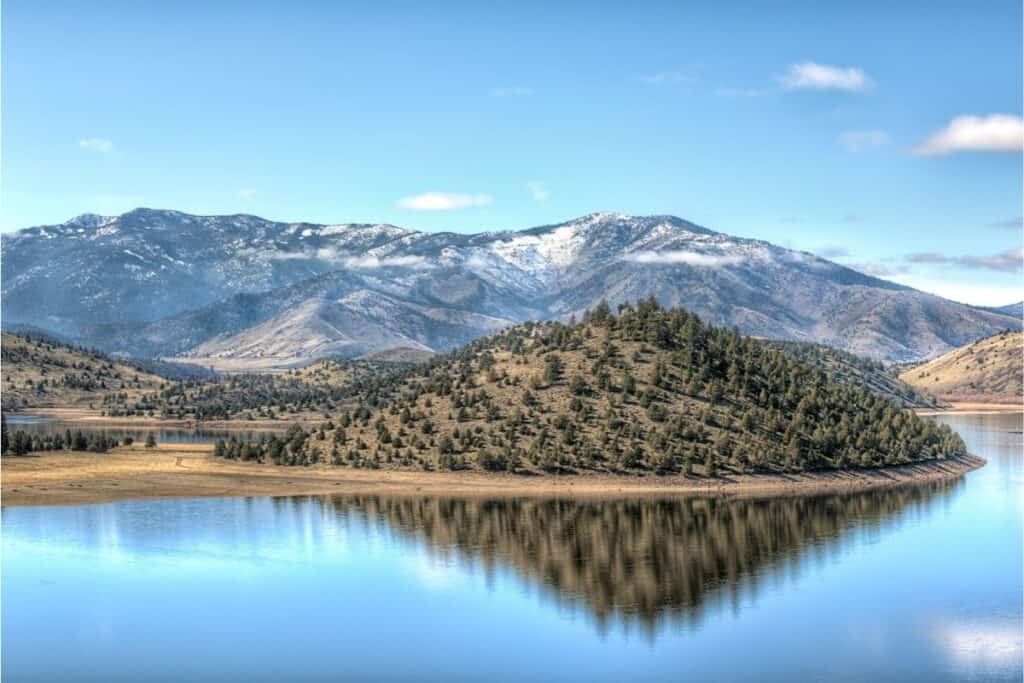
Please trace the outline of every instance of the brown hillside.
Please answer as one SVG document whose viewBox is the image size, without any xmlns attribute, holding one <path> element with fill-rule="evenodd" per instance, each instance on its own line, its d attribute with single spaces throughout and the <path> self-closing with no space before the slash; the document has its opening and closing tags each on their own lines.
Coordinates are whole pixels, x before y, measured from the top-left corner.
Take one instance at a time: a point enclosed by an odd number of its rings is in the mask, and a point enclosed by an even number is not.
<svg viewBox="0 0 1024 683">
<path fill-rule="evenodd" d="M 2 404 L 4 409 L 50 407 L 85 407 L 91 404 L 99 410 L 105 402 L 137 399 L 145 393 L 155 391 L 170 383 L 164 379 L 92 351 L 74 348 L 51 342 L 12 334 L 3 334 L 0 343 L 0 385 L 2 389 Z"/>
<path fill-rule="evenodd" d="M 933 360 L 905 371 L 899 378 L 915 387 L 923 389 L 944 400 L 967 401 L 1020 402 L 1024 393 L 1021 388 L 1024 375 L 1024 332 L 1004 332 L 952 351 Z"/>
</svg>

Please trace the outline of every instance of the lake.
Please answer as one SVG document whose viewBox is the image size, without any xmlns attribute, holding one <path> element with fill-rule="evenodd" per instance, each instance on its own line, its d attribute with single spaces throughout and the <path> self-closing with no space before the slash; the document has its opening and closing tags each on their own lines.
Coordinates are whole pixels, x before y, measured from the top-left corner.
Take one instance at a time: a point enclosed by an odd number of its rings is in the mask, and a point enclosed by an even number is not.
<svg viewBox="0 0 1024 683">
<path fill-rule="evenodd" d="M 1021 416 L 1014 415 L 946 415 L 936 418 L 952 426 L 989 465 L 957 482 L 859 494 L 733 501 L 699 498 L 654 500 L 476 499 L 362 496 L 182 500 L 3 510 L 2 660 L 4 681 L 554 680 L 851 680 L 1020 680 L 1022 648 Z"/>
<path fill-rule="evenodd" d="M 242 441 L 257 441 L 262 437 L 283 433 L 291 424 L 283 420 L 279 429 L 216 429 L 201 427 L 191 429 L 162 426 L 110 426 L 60 420 L 23 413 L 8 413 L 3 415 L 9 428 L 42 435 L 63 434 L 68 430 L 72 432 L 81 431 L 87 434 L 99 433 L 121 441 L 130 436 L 137 442 L 144 442 L 148 434 L 153 434 L 158 443 L 211 443 L 234 436 Z"/>
</svg>

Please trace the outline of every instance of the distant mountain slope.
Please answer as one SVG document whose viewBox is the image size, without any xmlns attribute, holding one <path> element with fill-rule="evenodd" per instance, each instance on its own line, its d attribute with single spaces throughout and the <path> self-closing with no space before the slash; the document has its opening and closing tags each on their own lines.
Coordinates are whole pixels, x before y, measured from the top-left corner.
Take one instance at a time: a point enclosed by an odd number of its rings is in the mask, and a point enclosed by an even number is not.
<svg viewBox="0 0 1024 683">
<path fill-rule="evenodd" d="M 509 321 L 453 309 L 435 308 L 404 301 L 366 290 L 358 290 L 341 299 L 309 299 L 271 319 L 234 335 L 215 338 L 192 349 L 182 359 L 213 367 L 234 370 L 254 370 L 298 366 L 317 358 L 334 357 L 355 357 L 386 350 L 404 349 L 429 353 L 432 348 L 450 348 L 506 326 Z"/>
<path fill-rule="evenodd" d="M 904 371 L 899 377 L 906 382 L 929 392 L 944 400 L 957 401 L 984 401 L 1021 403 L 1024 398 L 1022 383 L 1024 379 L 1024 335 L 1020 332 L 1005 332 L 962 347 L 933 360 Z"/>
<path fill-rule="evenodd" d="M 1022 301 L 1001 306 L 991 307 L 980 307 L 985 310 L 1011 316 L 1020 319 L 1024 314 L 1024 301 Z"/>
<path fill-rule="evenodd" d="M 377 349 L 409 337 L 411 347 L 442 351 L 492 331 L 491 319 L 511 324 L 530 319 L 569 319 L 606 298 L 613 306 L 653 294 L 665 306 L 684 305 L 712 322 L 764 337 L 824 343 L 871 357 L 903 361 L 927 358 L 1008 327 L 1019 329 L 1019 318 L 963 305 L 866 275 L 817 257 L 756 240 L 731 237 L 671 216 L 636 217 L 610 213 L 592 214 L 563 223 L 524 230 L 471 234 L 415 232 L 389 225 L 278 223 L 251 216 L 194 216 L 180 212 L 139 209 L 117 217 L 81 216 L 64 224 L 29 229 L 2 236 L 4 324 L 34 325 L 112 351 L 141 355 L 181 355 L 211 341 L 205 352 L 255 361 L 273 354 L 257 326 L 286 324 L 295 340 L 308 333 L 321 339 L 307 349 Z M 402 309 L 404 321 L 384 332 L 365 310 L 347 310 L 341 333 L 324 334 L 326 310 L 308 318 L 309 330 L 279 320 L 318 299 L 334 304 L 357 291 Z"/>
<path fill-rule="evenodd" d="M 899 378 L 895 369 L 890 369 L 880 361 L 861 357 L 851 353 L 823 345 L 804 342 L 765 341 L 766 346 L 804 364 L 824 372 L 833 380 L 874 394 L 903 407 L 912 408 L 936 408 L 939 404 L 924 391 L 914 387 Z"/>
</svg>

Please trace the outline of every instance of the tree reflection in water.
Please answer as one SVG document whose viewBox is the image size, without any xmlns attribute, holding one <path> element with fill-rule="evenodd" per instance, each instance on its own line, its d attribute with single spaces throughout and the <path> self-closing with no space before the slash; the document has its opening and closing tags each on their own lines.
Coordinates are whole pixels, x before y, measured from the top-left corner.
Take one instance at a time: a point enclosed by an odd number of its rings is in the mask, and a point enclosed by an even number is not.
<svg viewBox="0 0 1024 683">
<path fill-rule="evenodd" d="M 744 596 L 755 597 L 765 581 L 774 582 L 812 562 L 819 563 L 842 550 L 853 539 L 922 512 L 962 485 L 962 480 L 855 494 L 739 500 L 715 498 L 606 499 L 508 499 L 364 496 L 333 496 L 318 499 L 341 515 L 362 517 L 369 526 L 383 525 L 399 536 L 420 543 L 441 559 L 483 569 L 489 577 L 496 570 L 511 569 L 531 588 L 538 588 L 564 608 L 584 608 L 603 633 L 612 623 L 640 627 L 652 637 L 659 627 L 674 623 L 694 627 L 708 610 L 728 600 L 737 611 Z"/>
</svg>

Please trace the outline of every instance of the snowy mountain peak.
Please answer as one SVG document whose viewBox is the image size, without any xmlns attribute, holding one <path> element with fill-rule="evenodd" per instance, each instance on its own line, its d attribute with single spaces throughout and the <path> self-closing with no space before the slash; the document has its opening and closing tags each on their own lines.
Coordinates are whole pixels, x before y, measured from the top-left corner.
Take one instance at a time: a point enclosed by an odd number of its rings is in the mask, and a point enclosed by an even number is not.
<svg viewBox="0 0 1024 683">
<path fill-rule="evenodd" d="M 118 216 L 105 216 L 92 213 L 83 213 L 61 224 L 68 227 L 95 228 L 102 227 L 116 220 Z"/>
<path fill-rule="evenodd" d="M 283 223 L 249 215 L 207 216 L 140 208 L 118 217 L 83 215 L 61 225 L 37 227 L 2 236 L 4 325 L 14 322 L 45 328 L 107 350 L 146 355 L 183 352 L 226 333 L 254 354 L 291 344 L 309 350 L 302 335 L 332 341 L 318 351 L 341 352 L 335 343 L 352 335 L 362 340 L 352 348 L 371 349 L 411 340 L 441 351 L 493 330 L 494 326 L 525 319 L 568 318 L 606 299 L 613 305 L 653 295 L 665 306 L 683 305 L 715 324 L 735 325 L 748 334 L 787 339 L 812 339 L 881 358 L 912 361 L 1020 323 L 1002 312 L 973 309 L 866 275 L 816 257 L 755 240 L 715 232 L 671 215 L 634 216 L 612 212 L 592 213 L 560 223 L 523 230 L 469 234 L 418 232 L 383 223 Z"/>
</svg>

